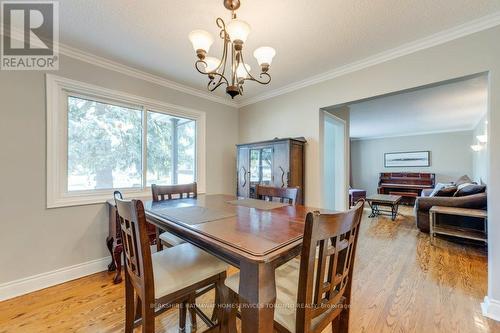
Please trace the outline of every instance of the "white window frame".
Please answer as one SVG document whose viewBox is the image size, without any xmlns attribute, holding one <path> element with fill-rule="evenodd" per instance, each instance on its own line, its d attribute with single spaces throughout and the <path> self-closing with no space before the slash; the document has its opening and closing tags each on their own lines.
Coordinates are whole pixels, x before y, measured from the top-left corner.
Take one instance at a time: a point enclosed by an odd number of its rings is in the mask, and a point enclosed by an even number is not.
<svg viewBox="0 0 500 333">
<path fill-rule="evenodd" d="M 206 157 L 205 142 L 206 116 L 205 112 L 200 111 L 167 103 L 93 85 L 46 73 L 47 131 L 47 208 L 51 208 L 103 203 L 112 197 L 114 189 L 79 191 L 68 191 L 67 183 L 68 179 L 67 162 L 67 116 L 68 112 L 67 101 L 68 94 L 89 98 L 94 98 L 98 101 L 107 101 L 114 104 L 137 108 L 143 111 L 143 126 L 146 126 L 147 111 L 151 111 L 163 113 L 173 116 L 190 119 L 196 121 L 196 164 L 195 177 L 199 193 L 205 193 L 206 179 Z M 126 197 L 138 197 L 151 198 L 151 189 L 146 184 L 147 161 L 146 142 L 146 129 L 143 129 L 143 147 L 142 151 L 143 163 L 143 186 L 139 188 L 120 189 Z"/>
</svg>

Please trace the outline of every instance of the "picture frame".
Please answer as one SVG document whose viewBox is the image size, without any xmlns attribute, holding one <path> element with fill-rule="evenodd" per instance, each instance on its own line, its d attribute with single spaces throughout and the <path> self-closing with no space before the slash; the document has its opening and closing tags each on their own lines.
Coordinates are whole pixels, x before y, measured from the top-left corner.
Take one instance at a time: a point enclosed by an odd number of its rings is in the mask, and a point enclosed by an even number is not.
<svg viewBox="0 0 500 333">
<path fill-rule="evenodd" d="M 430 151 L 412 151 L 408 152 L 393 152 L 384 154 L 384 167 L 388 168 L 403 167 L 430 167 Z"/>
</svg>

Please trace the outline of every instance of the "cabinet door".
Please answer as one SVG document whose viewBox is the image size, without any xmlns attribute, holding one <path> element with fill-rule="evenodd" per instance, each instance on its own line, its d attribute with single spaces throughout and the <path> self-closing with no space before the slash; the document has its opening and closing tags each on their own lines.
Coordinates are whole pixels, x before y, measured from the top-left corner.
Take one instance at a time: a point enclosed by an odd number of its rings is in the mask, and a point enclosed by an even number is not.
<svg viewBox="0 0 500 333">
<path fill-rule="evenodd" d="M 267 147 L 261 149 L 260 156 L 261 156 L 260 161 L 260 184 L 263 185 L 273 186 L 273 147 Z"/>
<path fill-rule="evenodd" d="M 287 142 L 283 143 L 278 143 L 274 145 L 273 164 L 273 169 L 274 187 L 288 187 L 289 169 L 289 146 Z"/>
<path fill-rule="evenodd" d="M 244 197 L 249 197 L 250 179 L 249 180 L 250 175 L 249 168 L 249 149 L 244 147 L 240 147 L 242 148 L 238 148 L 238 152 L 237 175 L 237 196 Z"/>
</svg>

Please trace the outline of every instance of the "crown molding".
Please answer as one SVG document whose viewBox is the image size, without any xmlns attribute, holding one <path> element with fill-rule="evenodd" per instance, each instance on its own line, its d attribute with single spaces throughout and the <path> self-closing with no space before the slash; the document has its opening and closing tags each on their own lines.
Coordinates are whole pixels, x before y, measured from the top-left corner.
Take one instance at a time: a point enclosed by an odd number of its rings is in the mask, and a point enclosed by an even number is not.
<svg viewBox="0 0 500 333">
<path fill-rule="evenodd" d="M 400 46 L 377 54 L 369 57 L 308 78 L 256 96 L 242 99 L 237 103 L 239 108 L 262 101 L 307 87 L 319 83 L 354 72 L 379 64 L 404 56 L 435 46 L 439 45 L 500 25 L 500 11 L 466 23 L 408 43 L 406 43 Z"/>
<path fill-rule="evenodd" d="M 238 107 L 237 103 L 231 101 L 223 97 L 219 96 L 172 81 L 156 75 L 148 73 L 120 63 L 65 45 L 60 43 L 59 46 L 59 53 L 72 58 L 111 70 L 152 83 L 191 95 L 209 100 L 218 103 L 234 107 Z"/>
<path fill-rule="evenodd" d="M 379 64 L 460 38 L 500 25 L 500 11 L 486 16 L 414 41 L 369 57 L 305 79 L 256 96 L 242 99 L 238 101 L 231 101 L 223 97 L 219 96 L 169 80 L 163 77 L 149 73 L 97 55 L 59 43 L 59 53 L 72 58 L 92 64 L 168 88 L 218 103 L 239 108 L 291 92 L 316 84 Z M 11 34 L 14 39 L 20 33 L 13 30 Z"/>
<path fill-rule="evenodd" d="M 394 138 L 408 137 L 417 136 L 421 136 L 437 134 L 442 134 L 462 132 L 471 132 L 475 129 L 474 125 L 473 127 L 469 127 L 454 129 L 443 130 L 425 131 L 410 133 L 406 134 L 393 134 L 376 136 L 358 137 L 351 137 L 349 141 L 363 141 Z"/>
<path fill-rule="evenodd" d="M 59 53 L 71 58 L 98 66 L 110 70 L 168 88 L 184 93 L 212 101 L 218 103 L 234 107 L 238 107 L 236 102 L 228 100 L 227 98 L 215 95 L 211 93 L 184 85 L 167 79 L 163 77 L 146 72 L 123 64 L 76 48 L 71 47 L 62 43 L 58 43 Z M 20 30 L 16 28 L 14 29 L 10 29 L 9 37 L 16 39 L 20 39 L 24 38 L 24 33 Z"/>
</svg>

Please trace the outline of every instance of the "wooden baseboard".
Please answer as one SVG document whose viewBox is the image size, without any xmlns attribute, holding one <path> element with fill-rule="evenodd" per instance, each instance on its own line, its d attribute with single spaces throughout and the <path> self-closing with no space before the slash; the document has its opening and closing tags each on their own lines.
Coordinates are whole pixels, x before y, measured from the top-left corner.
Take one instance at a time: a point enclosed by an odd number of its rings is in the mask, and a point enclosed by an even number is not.
<svg viewBox="0 0 500 333">
<path fill-rule="evenodd" d="M 107 270 L 107 265 L 110 263 L 111 259 L 109 256 L 104 258 L 94 260 L 44 273 L 0 284 L 0 301 L 6 300 L 12 298 L 62 283 L 79 278 L 99 272 Z"/>
</svg>

